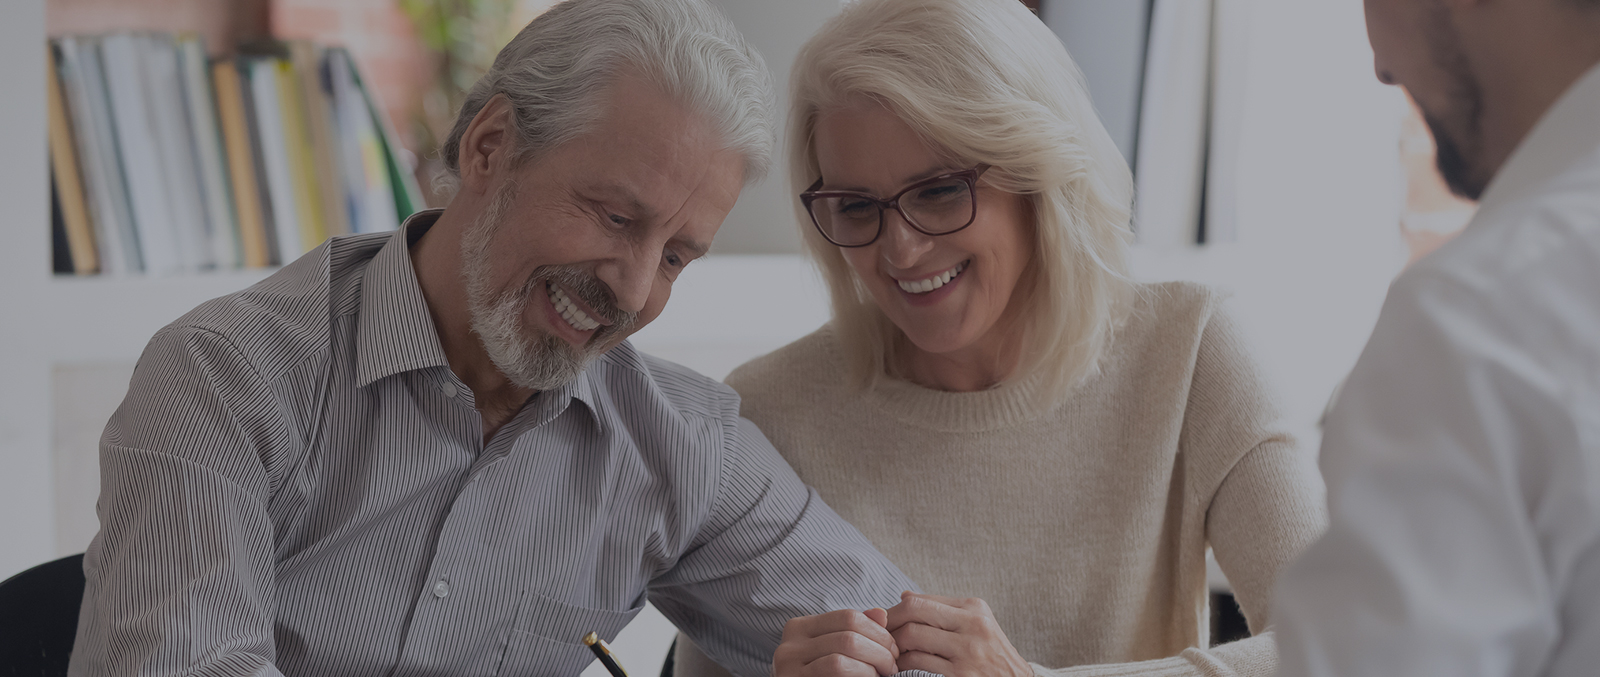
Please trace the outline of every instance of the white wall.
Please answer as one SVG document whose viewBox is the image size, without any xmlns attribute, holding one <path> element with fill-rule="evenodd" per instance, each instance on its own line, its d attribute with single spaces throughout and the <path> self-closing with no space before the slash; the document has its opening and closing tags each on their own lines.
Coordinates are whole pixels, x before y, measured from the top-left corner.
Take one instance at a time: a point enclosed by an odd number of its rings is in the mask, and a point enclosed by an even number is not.
<svg viewBox="0 0 1600 677">
<path fill-rule="evenodd" d="M 49 261 L 38 255 L 48 250 L 50 214 L 46 153 L 44 81 L 44 0 L 6 0 L 4 19 L 0 21 L 0 143 L 0 204 L 5 208 L 4 247 L 0 247 L 0 413 L 0 490 L 0 580 L 52 553 L 51 476 L 48 435 L 28 423 L 48 416 L 48 393 L 35 390 L 47 380 L 48 365 L 24 359 L 35 340 L 51 331 L 49 327 L 34 325 L 24 307 L 29 305 L 28 293 L 36 280 L 48 274 Z"/>
<path fill-rule="evenodd" d="M 716 238 L 715 251 L 740 254 L 788 254 L 801 252 L 799 237 L 794 225 L 793 204 L 785 174 L 786 160 L 782 141 L 788 103 L 787 88 L 789 69 L 803 44 L 825 21 L 839 10 L 841 0 L 709 0 L 724 11 L 743 33 L 750 44 L 763 56 L 776 84 L 777 96 L 777 146 L 771 171 L 766 179 L 745 189 Z"/>
<path fill-rule="evenodd" d="M 1404 183 L 1398 160 L 1399 127 L 1405 108 L 1399 89 L 1381 85 L 1374 79 L 1360 2 L 1254 2 L 1247 105 L 1240 152 L 1237 243 L 1178 249 L 1136 248 L 1134 272 L 1145 279 L 1189 279 L 1216 285 L 1234 292 L 1234 309 L 1284 396 L 1292 420 L 1310 445 L 1317 442 L 1315 423 L 1332 390 L 1352 366 L 1371 329 L 1387 287 L 1406 259 L 1398 227 Z"/>
</svg>

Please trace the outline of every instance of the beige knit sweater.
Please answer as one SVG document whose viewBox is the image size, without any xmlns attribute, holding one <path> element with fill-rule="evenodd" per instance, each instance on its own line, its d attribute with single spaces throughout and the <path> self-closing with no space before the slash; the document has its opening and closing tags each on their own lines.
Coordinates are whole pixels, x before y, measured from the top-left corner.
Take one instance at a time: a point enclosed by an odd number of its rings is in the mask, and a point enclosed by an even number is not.
<svg viewBox="0 0 1600 677">
<path fill-rule="evenodd" d="M 847 386 L 835 336 L 829 326 L 735 370 L 727 381 L 743 396 L 743 413 L 762 429 L 801 477 L 928 593 L 985 599 L 1016 649 L 1042 675 L 1271 675 L 1278 661 L 1268 624 L 1272 587 L 1280 570 L 1319 535 L 1326 522 L 1322 484 L 1313 458 L 1286 433 L 1271 395 L 1217 295 L 1195 284 L 1144 285 L 1135 311 L 1101 362 L 1101 369 L 1054 409 L 1041 412 L 1029 382 L 971 394 L 935 391 L 901 381 L 886 381 L 868 393 Z M 1205 558 L 1208 544 L 1228 577 L 1255 636 L 1209 650 Z M 677 675 L 726 675 L 680 635 Z"/>
</svg>

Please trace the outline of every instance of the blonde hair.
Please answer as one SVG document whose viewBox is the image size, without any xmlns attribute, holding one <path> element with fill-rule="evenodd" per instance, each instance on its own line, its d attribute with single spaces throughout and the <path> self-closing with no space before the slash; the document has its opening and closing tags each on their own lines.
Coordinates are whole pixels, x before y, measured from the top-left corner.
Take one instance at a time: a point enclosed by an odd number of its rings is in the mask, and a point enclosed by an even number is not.
<svg viewBox="0 0 1600 677">
<path fill-rule="evenodd" d="M 1056 401 L 1093 372 L 1130 308 L 1135 289 L 1126 272 L 1133 185 L 1130 170 L 1092 109 L 1083 77 L 1057 37 L 1017 0 L 862 0 L 843 9 L 803 46 L 793 69 L 789 134 L 790 181 L 796 195 L 820 178 L 813 137 L 818 114 L 865 97 L 879 101 L 960 166 L 992 165 L 982 179 L 1005 191 L 1027 195 L 1036 219 L 1034 273 L 1018 286 L 1026 311 L 1020 362 L 1007 383 L 1039 373 L 1044 405 Z M 878 307 L 837 247 L 822 238 L 797 200 L 796 207 L 804 242 L 830 288 L 834 323 L 847 357 L 853 382 L 869 388 L 883 375 L 892 375 L 903 334 Z"/>
</svg>

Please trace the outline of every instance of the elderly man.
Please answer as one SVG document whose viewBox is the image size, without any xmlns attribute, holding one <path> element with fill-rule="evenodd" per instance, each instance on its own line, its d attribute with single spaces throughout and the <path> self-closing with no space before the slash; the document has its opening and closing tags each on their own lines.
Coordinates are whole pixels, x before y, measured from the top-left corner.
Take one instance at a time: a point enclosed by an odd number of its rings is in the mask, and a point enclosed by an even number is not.
<svg viewBox="0 0 1600 677">
<path fill-rule="evenodd" d="M 1406 86 L 1430 122 L 1443 175 L 1455 192 L 1482 200 L 1476 218 L 1459 237 L 1413 267 L 1394 284 L 1373 335 L 1328 419 L 1321 459 L 1330 489 L 1331 529 L 1282 580 L 1277 620 L 1284 677 L 1351 675 L 1591 676 L 1600 671 L 1600 0 L 1366 0 L 1368 27 L 1380 80 Z"/>
<path fill-rule="evenodd" d="M 660 314 L 678 274 L 706 250 L 745 182 L 765 171 L 770 154 L 769 90 L 763 65 L 725 19 L 698 0 L 587 0 L 556 6 L 521 32 L 472 91 L 443 153 L 460 186 L 447 209 L 415 215 L 396 233 L 335 239 L 248 290 L 207 303 L 154 336 L 102 441 L 101 530 L 85 557 L 87 581 L 73 675 L 574 675 L 593 659 L 579 640 L 591 631 L 610 639 L 650 600 L 715 657 L 745 674 L 765 674 L 785 620 L 823 610 L 892 605 L 909 582 L 796 478 L 755 428 L 739 417 L 737 396 L 716 382 L 636 352 L 624 338 Z"/>
</svg>

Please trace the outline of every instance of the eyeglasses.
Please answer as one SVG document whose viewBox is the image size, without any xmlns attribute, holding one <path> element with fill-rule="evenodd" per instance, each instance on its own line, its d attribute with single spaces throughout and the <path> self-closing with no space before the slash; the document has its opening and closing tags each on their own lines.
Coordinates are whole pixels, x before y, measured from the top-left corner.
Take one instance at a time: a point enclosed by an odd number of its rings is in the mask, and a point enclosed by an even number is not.
<svg viewBox="0 0 1600 677">
<path fill-rule="evenodd" d="M 821 191 L 821 178 L 799 197 L 820 233 L 832 244 L 842 247 L 861 247 L 873 243 L 883 231 L 885 209 L 895 209 L 913 229 L 930 236 L 946 235 L 964 229 L 976 219 L 976 181 L 990 166 L 981 164 L 971 169 L 939 175 L 909 185 L 887 200 L 869 194 L 851 191 Z"/>
</svg>

